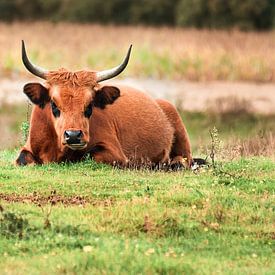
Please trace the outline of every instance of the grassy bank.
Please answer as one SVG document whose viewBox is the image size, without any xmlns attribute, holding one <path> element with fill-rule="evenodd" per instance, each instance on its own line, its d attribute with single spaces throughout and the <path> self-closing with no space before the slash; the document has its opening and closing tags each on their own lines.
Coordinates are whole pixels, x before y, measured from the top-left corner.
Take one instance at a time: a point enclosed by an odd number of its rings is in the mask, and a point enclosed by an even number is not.
<svg viewBox="0 0 275 275">
<path fill-rule="evenodd" d="M 275 82 L 275 59 L 274 55 L 275 37 L 275 32 L 256 32 L 189 30 L 173 28 L 129 27 L 70 24 L 62 23 L 58 24 L 44 23 L 20 23 L 8 24 L 0 23 L 0 49 L 0 72 L 8 74 L 16 72 L 25 73 L 20 56 L 21 39 L 25 39 L 30 57 L 35 62 L 50 69 L 65 67 L 75 70 L 86 68 L 99 70 L 112 67 L 120 62 L 125 54 L 130 43 L 134 45 L 131 61 L 123 75 L 176 79 L 185 79 L 202 81 L 211 80 L 243 80 L 248 81 Z"/>
<path fill-rule="evenodd" d="M 19 168 L 10 164 L 15 157 L 14 151 L 1 151 L 0 156 L 0 202 L 1 206 L 0 221 L 0 269 L 2 274 L 85 273 L 131 274 L 146 273 L 177 274 L 181 273 L 206 274 L 220 273 L 227 274 L 272 274 L 274 267 L 274 191 L 275 163 L 268 158 L 253 158 L 224 163 L 221 169 L 204 168 L 197 172 L 183 171 L 170 173 L 151 171 L 121 170 L 98 164 L 88 160 L 83 163 L 71 165 L 53 165 Z"/>
</svg>

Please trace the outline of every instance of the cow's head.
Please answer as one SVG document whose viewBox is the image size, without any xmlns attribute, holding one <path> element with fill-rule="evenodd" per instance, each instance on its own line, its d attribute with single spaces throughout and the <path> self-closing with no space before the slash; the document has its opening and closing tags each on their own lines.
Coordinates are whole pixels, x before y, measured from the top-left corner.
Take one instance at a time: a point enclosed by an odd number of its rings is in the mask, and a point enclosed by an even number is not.
<svg viewBox="0 0 275 275">
<path fill-rule="evenodd" d="M 37 105 L 42 109 L 46 106 L 51 109 L 51 117 L 57 135 L 59 140 L 60 148 L 68 147 L 74 150 L 81 150 L 85 148 L 89 141 L 89 118 L 92 116 L 93 108 L 98 107 L 104 109 L 107 104 L 112 104 L 120 95 L 120 91 L 117 87 L 109 86 L 99 86 L 99 82 L 115 77 L 123 71 L 127 65 L 130 55 L 131 45 L 123 62 L 118 66 L 114 68 L 100 72 L 86 71 L 70 72 L 64 69 L 56 71 L 48 71 L 37 66 L 31 63 L 27 56 L 25 48 L 24 41 L 22 41 L 22 59 L 25 66 L 31 73 L 47 81 L 44 86 L 38 83 L 29 83 L 24 86 L 24 92 L 32 102 Z"/>
</svg>

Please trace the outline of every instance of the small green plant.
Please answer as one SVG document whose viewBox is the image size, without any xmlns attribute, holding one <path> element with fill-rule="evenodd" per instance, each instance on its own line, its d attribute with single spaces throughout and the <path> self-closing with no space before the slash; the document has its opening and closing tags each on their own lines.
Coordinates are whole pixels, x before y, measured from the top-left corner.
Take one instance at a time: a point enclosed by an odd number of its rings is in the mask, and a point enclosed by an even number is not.
<svg viewBox="0 0 275 275">
<path fill-rule="evenodd" d="M 210 131 L 211 143 L 210 147 L 209 156 L 211 160 L 211 165 L 213 169 L 214 176 L 218 176 L 219 180 L 219 182 L 227 185 L 233 182 L 237 179 L 241 177 L 240 176 L 237 172 L 227 172 L 224 166 L 225 161 L 219 160 L 221 161 L 217 162 L 217 155 L 222 156 L 222 151 L 224 150 L 222 141 L 220 140 L 219 135 L 218 129 L 214 126 Z"/>
<path fill-rule="evenodd" d="M 25 122 L 22 122 L 21 126 L 22 140 L 23 145 L 27 140 L 27 139 L 29 132 L 29 126 L 30 126 L 28 121 L 23 121 Z"/>
<path fill-rule="evenodd" d="M 213 168 L 216 168 L 216 157 L 219 152 L 220 154 L 221 148 L 221 140 L 219 138 L 219 134 L 217 129 L 214 125 L 213 129 L 210 130 L 211 144 L 209 156 L 211 159 L 212 164 Z"/>
<path fill-rule="evenodd" d="M 42 207 L 42 205 L 38 205 L 41 207 L 42 212 L 44 215 L 44 228 L 46 229 L 51 227 L 50 215 L 51 215 L 52 208 L 52 204 L 49 204 L 51 205 L 46 208 Z"/>
</svg>

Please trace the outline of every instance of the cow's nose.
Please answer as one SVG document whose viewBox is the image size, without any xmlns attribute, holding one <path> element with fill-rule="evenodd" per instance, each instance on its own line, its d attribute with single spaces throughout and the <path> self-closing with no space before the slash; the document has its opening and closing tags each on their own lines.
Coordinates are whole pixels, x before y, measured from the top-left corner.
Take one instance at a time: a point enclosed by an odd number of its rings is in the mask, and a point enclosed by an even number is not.
<svg viewBox="0 0 275 275">
<path fill-rule="evenodd" d="M 83 136 L 83 132 L 80 130 L 66 130 L 64 133 L 64 138 L 67 144 L 77 144 L 81 143 L 81 140 Z"/>
</svg>

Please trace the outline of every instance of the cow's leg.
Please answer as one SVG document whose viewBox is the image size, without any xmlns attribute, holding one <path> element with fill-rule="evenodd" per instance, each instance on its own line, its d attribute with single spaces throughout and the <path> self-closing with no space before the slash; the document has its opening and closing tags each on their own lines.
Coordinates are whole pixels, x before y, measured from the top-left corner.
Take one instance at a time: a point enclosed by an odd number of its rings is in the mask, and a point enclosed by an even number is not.
<svg viewBox="0 0 275 275">
<path fill-rule="evenodd" d="M 22 148 L 18 157 L 16 160 L 16 165 L 23 166 L 28 165 L 32 165 L 40 163 L 39 161 L 35 159 L 35 158 L 31 152 L 24 148 Z"/>
<path fill-rule="evenodd" d="M 123 152 L 120 145 L 118 141 L 113 141 L 115 142 L 109 143 L 111 144 L 98 145 L 94 147 L 91 152 L 91 156 L 96 162 L 109 164 L 111 165 L 123 167 L 127 166 L 128 162 L 127 158 Z"/>
<path fill-rule="evenodd" d="M 157 100 L 157 102 L 167 116 L 175 131 L 174 136 L 174 141 L 170 153 L 171 163 L 170 163 L 172 167 L 176 167 L 180 166 L 191 167 L 192 162 L 192 158 L 191 149 L 189 138 L 185 127 L 176 109 L 172 104 L 167 101 L 163 100 Z"/>
<path fill-rule="evenodd" d="M 16 165 L 42 164 L 53 162 L 57 162 L 63 157 L 59 149 L 56 134 L 53 125 L 50 120 L 50 106 L 46 106 L 42 110 L 39 106 L 35 105 L 32 111 L 29 131 L 28 138 L 25 145 L 21 148 L 20 153 L 16 161 Z"/>
<path fill-rule="evenodd" d="M 183 124 L 175 128 L 175 136 L 174 143 L 173 143 L 170 155 L 171 161 L 171 166 L 175 166 L 175 167 L 184 165 L 186 168 L 190 168 L 192 163 L 192 159 L 190 142 L 187 133 L 186 129 Z"/>
</svg>

